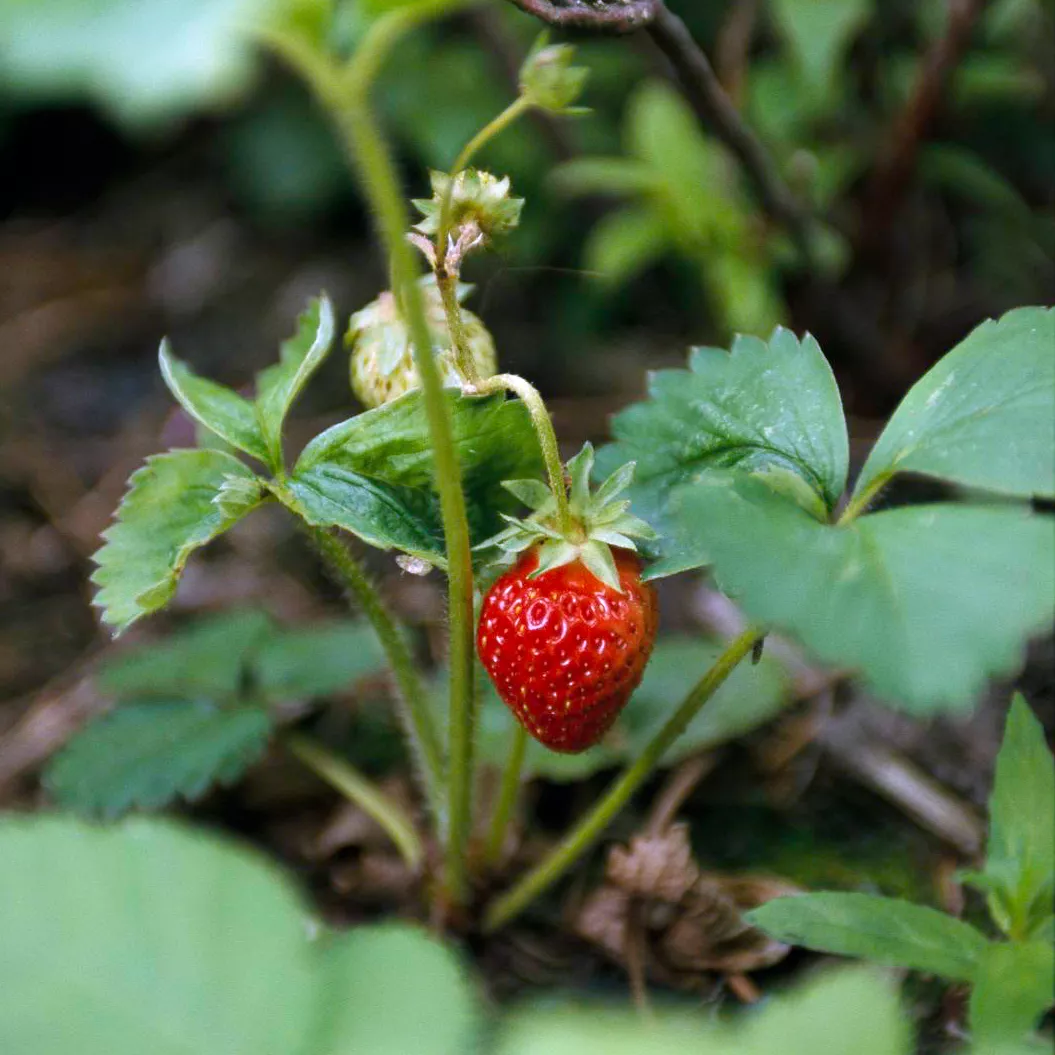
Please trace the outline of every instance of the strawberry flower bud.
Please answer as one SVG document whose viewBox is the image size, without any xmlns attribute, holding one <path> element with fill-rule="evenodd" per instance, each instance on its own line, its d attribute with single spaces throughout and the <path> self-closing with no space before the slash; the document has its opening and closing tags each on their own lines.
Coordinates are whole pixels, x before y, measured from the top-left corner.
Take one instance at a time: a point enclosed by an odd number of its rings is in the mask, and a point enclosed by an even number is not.
<svg viewBox="0 0 1055 1055">
<path fill-rule="evenodd" d="M 571 66 L 575 50 L 571 45 L 547 45 L 547 34 L 541 34 L 520 70 L 519 81 L 521 94 L 538 107 L 555 112 L 575 113 L 571 108 L 580 96 L 589 73 L 588 68 Z"/>
</svg>

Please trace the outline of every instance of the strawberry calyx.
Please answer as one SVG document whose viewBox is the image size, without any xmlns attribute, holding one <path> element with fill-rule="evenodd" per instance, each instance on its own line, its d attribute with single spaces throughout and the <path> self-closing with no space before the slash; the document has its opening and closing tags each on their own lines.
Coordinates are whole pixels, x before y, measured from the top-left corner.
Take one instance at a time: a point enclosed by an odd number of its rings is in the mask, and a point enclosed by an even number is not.
<svg viewBox="0 0 1055 1055">
<path fill-rule="evenodd" d="M 587 442 L 578 454 L 565 464 L 569 483 L 567 498 L 568 518 L 562 518 L 557 498 L 546 484 L 536 479 L 504 481 L 502 486 L 532 510 L 531 516 L 522 519 L 502 513 L 507 527 L 477 548 L 497 548 L 510 559 L 532 547 L 537 547 L 538 564 L 528 577 L 535 578 L 552 569 L 579 561 L 600 581 L 617 592 L 624 593 L 611 547 L 632 551 L 638 550 L 635 540 L 654 540 L 658 535 L 649 524 L 629 512 L 630 501 L 619 497 L 632 480 L 636 463 L 629 462 L 618 468 L 593 491 L 589 482 L 594 462 L 594 449 Z"/>
<path fill-rule="evenodd" d="M 452 229 L 472 224 L 486 240 L 507 233 L 518 225 L 525 199 L 510 196 L 510 178 L 499 178 L 486 171 L 470 168 L 453 175 L 434 170 L 430 170 L 430 182 L 433 193 L 430 199 L 416 199 L 411 203 L 423 214 L 423 219 L 415 225 L 415 230 L 425 235 L 434 235 L 439 232 L 442 220 L 446 220 Z"/>
</svg>

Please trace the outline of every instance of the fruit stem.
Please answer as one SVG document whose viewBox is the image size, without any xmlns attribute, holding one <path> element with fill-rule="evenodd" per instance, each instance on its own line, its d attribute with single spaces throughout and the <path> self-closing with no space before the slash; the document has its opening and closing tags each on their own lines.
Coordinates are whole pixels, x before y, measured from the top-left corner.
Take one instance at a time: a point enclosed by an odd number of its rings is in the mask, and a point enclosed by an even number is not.
<svg viewBox="0 0 1055 1055">
<path fill-rule="evenodd" d="M 444 876 L 445 896 L 459 904 L 467 898 L 466 847 L 470 827 L 473 706 L 473 623 L 471 547 L 460 468 L 440 372 L 433 353 L 415 259 L 405 236 L 409 221 L 395 166 L 368 102 L 368 92 L 384 59 L 404 33 L 426 19 L 450 10 L 450 5 L 438 2 L 394 10 L 373 23 L 351 59 L 340 67 L 312 43 L 287 33 L 272 34 L 263 38 L 303 76 L 333 120 L 351 167 L 359 173 L 361 187 L 375 218 L 388 257 L 393 290 L 408 326 L 420 381 L 435 463 L 435 476 L 447 549 L 449 644 L 449 711 L 448 818 Z"/>
<path fill-rule="evenodd" d="M 663 755 L 743 658 L 750 654 L 754 645 L 763 635 L 758 629 L 748 629 L 733 640 L 688 695 L 676 711 L 652 738 L 635 761 L 624 770 L 601 799 L 579 823 L 534 869 L 488 907 L 483 920 L 484 931 L 493 931 L 507 923 L 562 876 L 595 842 L 644 781 Z"/>
<path fill-rule="evenodd" d="M 439 738 L 426 702 L 426 692 L 405 637 L 360 563 L 340 539 L 322 528 L 307 527 L 307 533 L 310 541 L 330 572 L 370 622 L 385 653 L 398 687 L 399 715 L 411 748 L 411 753 L 422 774 L 427 799 L 440 827 L 444 827 L 446 811 L 443 793 L 443 758 Z"/>
<path fill-rule="evenodd" d="M 492 868 L 496 867 L 501 860 L 507 828 L 520 790 L 522 768 L 527 744 L 527 733 L 521 725 L 517 723 L 509 753 L 503 772 L 502 780 L 485 847 L 485 863 Z"/>
<path fill-rule="evenodd" d="M 398 804 L 344 759 L 310 737 L 293 733 L 284 737 L 283 742 L 289 751 L 308 768 L 359 807 L 387 833 L 399 851 L 408 868 L 415 873 L 419 871 L 424 855 L 422 842 L 412 820 Z"/>
<path fill-rule="evenodd" d="M 565 485 L 564 470 L 555 433 L 549 413 L 538 391 L 524 378 L 510 374 L 499 374 L 483 379 L 470 386 L 471 395 L 489 395 L 499 391 L 509 391 L 518 396 L 527 408 L 538 439 L 545 465 L 550 487 L 556 501 L 560 531 L 567 537 L 572 537 L 574 528 Z"/>
<path fill-rule="evenodd" d="M 438 262 L 435 270 L 437 282 L 454 351 L 458 370 L 464 381 L 474 385 L 479 379 L 479 373 L 470 351 L 457 293 L 459 273 L 450 271 L 442 262 Z"/>
</svg>

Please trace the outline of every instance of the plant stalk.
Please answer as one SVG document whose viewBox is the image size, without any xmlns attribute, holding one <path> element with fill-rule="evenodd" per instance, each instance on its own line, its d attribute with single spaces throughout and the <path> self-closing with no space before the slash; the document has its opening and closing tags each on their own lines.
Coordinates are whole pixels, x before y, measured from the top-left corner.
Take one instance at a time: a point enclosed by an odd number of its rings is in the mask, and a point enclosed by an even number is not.
<svg viewBox="0 0 1055 1055">
<path fill-rule="evenodd" d="M 640 755 L 611 786 L 604 796 L 547 857 L 508 891 L 493 902 L 486 911 L 483 923 L 485 931 L 493 931 L 507 923 L 562 876 L 596 841 L 645 780 L 666 751 L 710 698 L 763 635 L 761 631 L 749 628 L 731 642 L 674 713 L 646 746 Z"/>
<path fill-rule="evenodd" d="M 289 734 L 282 740 L 290 752 L 317 775 L 358 806 L 382 827 L 396 846 L 408 867 L 415 873 L 421 868 L 424 855 L 422 842 L 413 823 L 400 806 L 345 760 L 312 738 L 299 734 Z"/>
<path fill-rule="evenodd" d="M 473 384 L 473 394 L 488 395 L 501 391 L 510 391 L 520 398 L 527 408 L 539 442 L 545 465 L 550 488 L 557 503 L 559 523 L 563 532 L 570 535 L 572 528 L 572 521 L 564 478 L 564 467 L 561 461 L 557 439 L 548 410 L 538 391 L 524 378 L 510 374 L 498 374 Z"/>
<path fill-rule="evenodd" d="M 853 521 L 863 514 L 882 488 L 889 482 L 890 473 L 881 474 L 871 481 L 867 487 L 850 500 L 836 521 L 836 526 L 843 526 Z"/>
<path fill-rule="evenodd" d="M 500 862 L 507 829 L 520 789 L 522 768 L 527 745 L 527 732 L 518 722 L 503 773 L 498 797 L 492 817 L 484 852 L 486 865 L 493 868 Z"/>
<path fill-rule="evenodd" d="M 439 738 L 427 706 L 425 689 L 404 636 L 359 562 L 340 539 L 324 529 L 309 527 L 307 531 L 311 543 L 337 581 L 355 602 L 371 624 L 384 650 L 399 689 L 400 715 L 416 762 L 423 776 L 426 796 L 441 828 L 445 823 L 446 811 L 443 793 L 443 758 Z"/>
<path fill-rule="evenodd" d="M 455 355 L 458 370 L 464 380 L 470 384 L 476 384 L 479 380 L 479 374 L 470 352 L 457 292 L 459 277 L 457 272 L 451 273 L 441 261 L 436 267 L 436 278 Z"/>
</svg>

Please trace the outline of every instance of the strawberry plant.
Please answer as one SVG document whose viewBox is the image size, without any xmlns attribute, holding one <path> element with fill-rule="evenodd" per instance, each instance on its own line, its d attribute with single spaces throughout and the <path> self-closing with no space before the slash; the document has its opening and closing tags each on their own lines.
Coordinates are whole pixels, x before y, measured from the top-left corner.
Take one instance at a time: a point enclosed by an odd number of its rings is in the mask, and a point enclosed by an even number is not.
<svg viewBox="0 0 1055 1055">
<path fill-rule="evenodd" d="M 755 190 L 791 236 L 789 245 L 756 222 L 727 152 L 697 129 L 691 106 L 668 88 L 649 84 L 632 95 L 625 128 L 632 158 L 578 158 L 557 173 L 566 192 L 612 191 L 631 201 L 592 232 L 588 260 L 620 282 L 672 247 L 697 268 L 723 328 L 763 325 L 767 333 L 691 349 L 686 366 L 652 373 L 646 397 L 613 416 L 610 443 L 563 458 L 551 414 L 534 383 L 510 372 L 464 277 L 477 255 L 500 246 L 531 208 L 506 175 L 479 168 L 480 153 L 523 116 L 578 117 L 588 74 L 570 45 L 539 38 L 520 66 L 514 99 L 468 138 L 448 171 L 414 172 L 413 216 L 371 95 L 381 69 L 422 24 L 468 5 L 455 0 L 378 0 L 358 7 L 353 47 L 327 4 L 290 4 L 253 31 L 253 39 L 302 79 L 337 134 L 375 223 L 388 286 L 343 320 L 326 293 L 312 299 L 249 395 L 201 376 L 163 340 L 158 365 L 171 397 L 199 429 L 199 444 L 153 454 L 132 476 L 95 558 L 95 606 L 115 636 L 169 605 L 193 555 L 267 504 L 287 514 L 357 613 L 355 622 L 292 628 L 241 610 L 103 668 L 99 683 L 117 701 L 51 759 L 43 786 L 58 805 L 97 821 L 186 802 L 239 780 L 273 748 L 283 749 L 365 812 L 396 848 L 412 881 L 417 914 L 442 932 L 479 936 L 504 930 L 579 865 L 653 773 L 758 728 L 802 696 L 779 650 L 790 641 L 832 672 L 826 685 L 861 684 L 892 710 L 923 718 L 968 712 L 989 680 L 1016 675 L 1028 644 L 1055 616 L 1055 309 L 1021 306 L 980 324 L 912 385 L 851 480 L 850 435 L 836 378 L 817 340 L 771 323 L 784 316 L 771 268 L 782 251 L 805 268 L 831 239 L 825 225 L 796 213 L 763 170 Z M 634 1051 L 762 1052 L 775 1050 L 904 1055 L 909 1032 L 887 980 L 866 970 L 836 973 L 732 1030 L 662 1015 L 652 1031 L 570 1009 L 488 1018 L 469 971 L 447 947 L 410 925 L 382 924 L 339 933 L 306 918 L 287 881 L 245 853 L 172 824 L 136 818 L 111 831 L 57 818 L 0 823 L 0 918 L 15 937 L 0 944 L 0 1037 L 12 1051 L 146 1051 L 155 1036 L 139 1019 L 173 1021 L 168 1050 L 282 1052 L 611 1050 L 625 1030 Z M 986 864 L 965 879 L 985 894 L 999 942 L 964 921 L 906 901 L 832 892 L 776 899 L 734 920 L 786 943 L 912 968 L 970 984 L 974 1052 L 1018 1052 L 1050 1003 L 1052 768 L 1037 723 L 1019 696 L 998 761 Z M 326 697 L 383 668 L 416 782 L 410 806 L 311 729 Z M 526 862 L 504 849 L 526 779 L 565 781 L 616 768 L 611 784 L 556 842 Z M 367 548 L 412 574 L 446 579 L 444 672 L 430 668 L 368 572 Z M 785 1 L 782 39 L 818 113 L 865 5 L 844 5 L 834 21 Z M 740 609 L 745 625 L 719 641 L 658 638 L 660 580 L 703 572 Z M 363 409 L 316 434 L 294 455 L 286 433 L 297 400 L 336 353 Z M 522 3 L 559 26 L 650 18 L 680 73 L 686 29 L 658 1 Z M 74 913 L 54 863 L 66 853 L 82 887 Z M 57 987 L 68 1012 L 58 1019 L 32 997 Z M 177 894 L 158 912 L 159 875 L 179 875 Z M 160 983 L 141 1008 L 138 978 L 155 970 Z M 929 483 L 928 500 L 913 501 L 908 478 Z M 490 797 L 476 778 L 483 767 L 498 772 Z M 736 156 L 757 157 L 757 144 L 740 135 Z M 865 1039 L 851 1008 L 872 1019 Z M 627 933 L 640 897 L 627 895 Z M 216 918 L 231 957 L 217 953 Z"/>
</svg>

